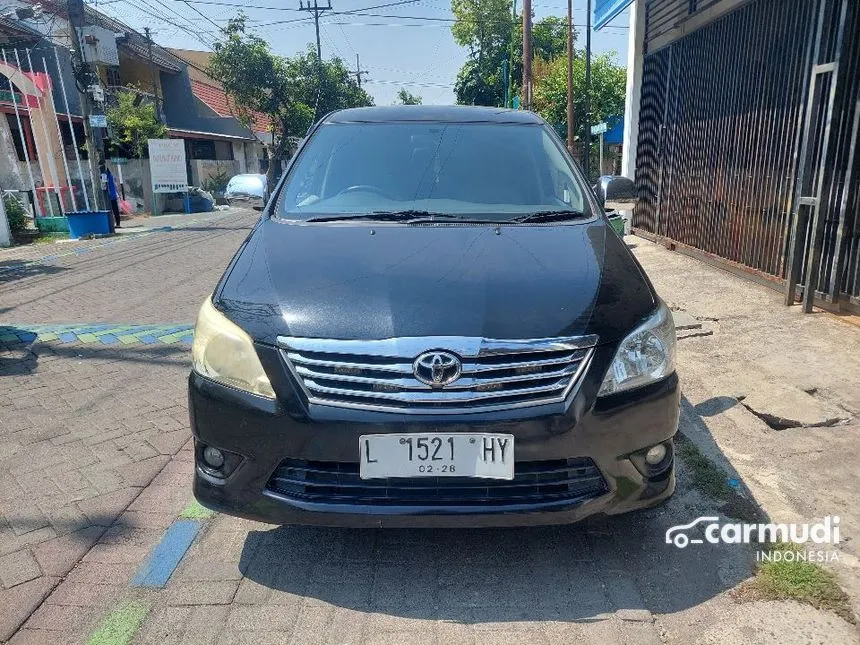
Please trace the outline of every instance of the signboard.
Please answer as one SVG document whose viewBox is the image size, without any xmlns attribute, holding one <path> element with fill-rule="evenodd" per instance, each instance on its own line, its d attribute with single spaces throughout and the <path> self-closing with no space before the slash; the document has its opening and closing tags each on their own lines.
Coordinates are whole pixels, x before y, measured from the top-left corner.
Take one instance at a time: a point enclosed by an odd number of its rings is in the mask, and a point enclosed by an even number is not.
<svg viewBox="0 0 860 645">
<path fill-rule="evenodd" d="M 104 128 L 108 127 L 106 115 L 100 114 L 92 114 L 89 116 L 89 120 L 91 127 Z"/>
<path fill-rule="evenodd" d="M 124 157 L 111 157 L 110 160 L 113 163 L 117 165 L 126 164 L 128 161 L 128 159 Z"/>
<path fill-rule="evenodd" d="M 82 28 L 81 32 L 85 56 L 88 62 L 113 66 L 117 66 L 120 64 L 116 41 L 116 36 L 113 31 L 97 26 L 89 25 Z"/>
<path fill-rule="evenodd" d="M 520 97 L 518 96 L 514 96 L 512 102 L 512 108 L 516 110 L 520 110 Z"/>
<path fill-rule="evenodd" d="M 608 124 L 605 122 L 603 122 L 598 124 L 591 126 L 590 131 L 592 135 L 598 135 L 607 132 L 608 128 Z"/>
<path fill-rule="evenodd" d="M 148 144 L 150 169 L 153 193 L 188 192 L 185 148 L 184 139 L 149 139 Z"/>
<path fill-rule="evenodd" d="M 632 3 L 632 0 L 596 0 L 594 11 L 594 30 L 596 31 L 605 26 Z"/>
</svg>

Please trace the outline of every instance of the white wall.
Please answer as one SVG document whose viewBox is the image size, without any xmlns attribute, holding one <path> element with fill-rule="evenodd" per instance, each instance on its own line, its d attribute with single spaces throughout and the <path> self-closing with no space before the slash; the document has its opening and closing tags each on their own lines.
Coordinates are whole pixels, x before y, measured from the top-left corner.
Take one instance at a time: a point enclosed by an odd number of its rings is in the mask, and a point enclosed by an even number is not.
<svg viewBox="0 0 860 645">
<path fill-rule="evenodd" d="M 630 21 L 628 51 L 624 133 L 623 138 L 624 142 L 622 160 L 621 174 L 631 179 L 635 179 L 637 146 L 639 126 L 639 117 L 644 51 L 645 19 L 645 0 L 635 0 L 630 6 Z"/>
</svg>

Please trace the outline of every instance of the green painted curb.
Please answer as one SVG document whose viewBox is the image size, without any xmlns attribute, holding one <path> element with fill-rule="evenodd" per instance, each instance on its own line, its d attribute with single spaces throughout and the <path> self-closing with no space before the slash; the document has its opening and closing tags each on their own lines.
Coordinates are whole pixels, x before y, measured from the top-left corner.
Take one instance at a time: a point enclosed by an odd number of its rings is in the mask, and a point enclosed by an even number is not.
<svg viewBox="0 0 860 645">
<path fill-rule="evenodd" d="M 107 616 L 99 627 L 92 635 L 88 641 L 88 645 L 128 645 L 133 639 L 150 610 L 149 604 L 141 601 L 129 601 L 113 611 Z"/>
</svg>

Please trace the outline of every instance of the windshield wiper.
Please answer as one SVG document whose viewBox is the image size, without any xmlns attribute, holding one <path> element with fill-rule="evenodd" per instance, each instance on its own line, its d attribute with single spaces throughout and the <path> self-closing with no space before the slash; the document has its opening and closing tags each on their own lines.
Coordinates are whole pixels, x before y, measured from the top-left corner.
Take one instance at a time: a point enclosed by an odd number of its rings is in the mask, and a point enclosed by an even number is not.
<svg viewBox="0 0 860 645">
<path fill-rule="evenodd" d="M 448 221 L 455 221 L 465 223 L 499 223 L 494 220 L 467 218 L 456 214 L 442 213 L 420 210 L 409 209 L 398 211 L 375 211 L 368 213 L 353 215 L 348 214 L 317 217 L 306 220 L 310 222 L 325 222 L 359 220 L 372 221 L 383 221 L 417 223 L 430 223 L 441 220 Z"/>
<path fill-rule="evenodd" d="M 428 211 L 418 210 L 402 210 L 400 211 L 374 211 L 369 213 L 357 214 L 343 214 L 309 218 L 308 222 L 327 222 L 357 220 L 388 221 L 410 221 L 417 218 L 426 218 L 439 215 Z"/>
<path fill-rule="evenodd" d="M 540 211 L 520 216 L 507 220 L 507 222 L 520 223 L 535 223 L 557 221 L 562 221 L 580 218 L 586 216 L 585 212 L 566 209 L 564 210 L 552 210 Z"/>
</svg>

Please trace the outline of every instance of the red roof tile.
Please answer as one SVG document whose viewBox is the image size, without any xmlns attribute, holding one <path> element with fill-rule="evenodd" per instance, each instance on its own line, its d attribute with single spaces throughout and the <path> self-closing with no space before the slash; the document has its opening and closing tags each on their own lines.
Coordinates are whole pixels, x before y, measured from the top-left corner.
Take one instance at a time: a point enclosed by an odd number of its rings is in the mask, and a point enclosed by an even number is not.
<svg viewBox="0 0 860 645">
<path fill-rule="evenodd" d="M 215 86 L 207 84 L 197 80 L 191 79 L 192 93 L 200 100 L 220 116 L 228 117 L 234 116 L 229 98 L 224 90 Z M 252 126 L 253 132 L 266 132 L 270 131 L 270 120 L 265 114 L 258 112 L 254 112 Z"/>
</svg>

